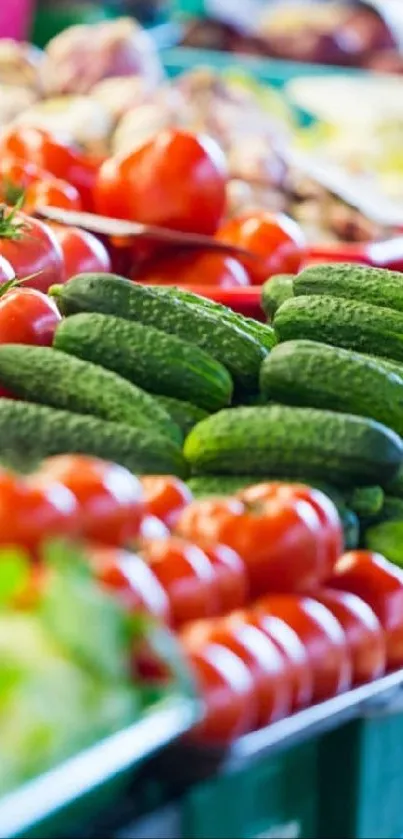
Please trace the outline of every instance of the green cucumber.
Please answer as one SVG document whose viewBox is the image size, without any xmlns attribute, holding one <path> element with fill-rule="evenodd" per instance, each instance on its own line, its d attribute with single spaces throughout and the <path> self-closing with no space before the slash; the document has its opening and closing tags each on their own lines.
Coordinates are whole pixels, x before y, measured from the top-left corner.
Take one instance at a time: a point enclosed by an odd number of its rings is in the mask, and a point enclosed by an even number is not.
<svg viewBox="0 0 403 839">
<path fill-rule="evenodd" d="M 387 492 L 393 496 L 398 497 L 403 499 L 403 464 L 397 472 L 387 483 L 385 488 Z"/>
<path fill-rule="evenodd" d="M 262 307 L 270 322 L 273 318 L 275 313 L 280 306 L 294 294 L 293 285 L 294 275 L 279 274 L 272 277 L 263 284 L 262 289 Z"/>
<path fill-rule="evenodd" d="M 365 535 L 365 547 L 371 551 L 378 553 L 382 555 L 391 562 L 399 567 L 403 567 L 403 520 L 395 519 L 377 524 L 367 529 Z"/>
<path fill-rule="evenodd" d="M 153 431 L 105 421 L 95 417 L 77 414 L 27 402 L 0 398 L 0 461 L 13 466 L 15 462 L 20 464 L 23 459 L 34 465 L 42 459 L 48 456 L 73 452 L 97 456 L 120 464 L 135 472 L 143 474 L 174 474 L 180 477 L 186 477 L 186 465 L 180 449 L 167 438 L 157 435 Z"/>
<path fill-rule="evenodd" d="M 352 510 L 347 507 L 340 507 L 338 510 L 343 529 L 344 537 L 344 550 L 354 550 L 359 546 L 360 540 L 360 523 L 357 514 Z"/>
<path fill-rule="evenodd" d="M 403 444 L 399 436 L 385 426 L 366 418 L 314 409 L 272 405 L 267 407 L 244 407 L 221 411 L 195 426 L 185 441 L 184 454 L 194 472 L 202 474 L 270 474 L 285 478 L 289 475 L 316 478 L 338 485 L 385 485 L 396 473 L 403 461 Z"/>
<path fill-rule="evenodd" d="M 135 384 L 154 393 L 190 401 L 207 410 L 216 410 L 231 401 L 232 381 L 226 369 L 205 352 L 172 335 L 168 335 L 152 327 L 101 314 L 87 314 L 83 313 L 67 318 L 58 325 L 53 345 L 59 350 L 102 366 L 117 373 Z"/>
<path fill-rule="evenodd" d="M 382 522 L 392 520 L 403 520 L 403 499 L 389 495 L 385 495 L 382 509 L 376 517 L 376 522 Z"/>
<path fill-rule="evenodd" d="M 153 397 L 160 405 L 163 410 L 169 414 L 176 426 L 178 426 L 184 436 L 187 436 L 193 426 L 208 416 L 207 412 L 195 405 L 188 402 L 179 400 L 172 397 L 162 396 Z"/>
<path fill-rule="evenodd" d="M 25 400 L 79 413 L 92 415 L 107 420 L 144 428 L 170 437 L 180 446 L 183 440 L 180 427 L 173 422 L 169 414 L 158 402 L 155 398 L 116 374 L 99 366 L 48 347 L 4 344 L 0 346 L 0 382 L 16 396 Z"/>
<path fill-rule="evenodd" d="M 324 295 L 295 297 L 285 302 L 276 313 L 274 320 L 274 328 L 281 342 L 297 339 L 307 339 L 372 354 L 403 361 L 403 314 L 389 309 L 382 309 L 374 305 Z"/>
<path fill-rule="evenodd" d="M 382 363 L 352 351 L 307 340 L 295 340 L 279 344 L 263 362 L 260 375 L 261 391 L 268 401 L 277 401 L 285 404 L 321 408 L 369 417 L 389 426 L 399 434 L 403 434 L 403 379 L 385 369 Z"/>
<path fill-rule="evenodd" d="M 384 308 L 388 308 L 403 312 L 403 275 L 398 272 L 372 267 L 339 263 L 313 266 L 304 270 L 293 279 L 294 296 L 307 295 L 329 295 L 369 303 Z"/>
<path fill-rule="evenodd" d="M 188 481 L 188 485 L 195 496 L 200 497 L 214 495 L 232 495 L 247 487 L 264 482 L 278 481 L 279 477 L 256 475 L 201 475 L 192 477 Z M 287 477 L 285 483 L 302 483 L 319 490 L 325 494 L 334 502 L 337 507 L 344 507 L 345 505 L 343 494 L 339 490 L 325 482 L 317 481 L 313 482 L 309 479 Z M 367 488 L 361 488 L 363 492 Z"/>
<path fill-rule="evenodd" d="M 166 333 L 177 337 L 207 352 L 229 370 L 237 386 L 246 390 L 257 390 L 260 363 L 268 352 L 256 339 L 243 331 L 231 322 L 212 316 L 211 312 L 178 300 L 166 293 L 162 294 L 155 288 L 144 286 L 114 275 L 104 274 L 82 274 L 74 277 L 62 286 L 53 287 L 51 292 L 55 297 L 63 313 L 68 314 L 81 311 L 103 313 L 139 322 L 145 326 L 153 326 Z"/>
<path fill-rule="evenodd" d="M 361 518 L 372 518 L 380 514 L 383 509 L 385 498 L 383 489 L 379 486 L 372 486 L 355 488 L 346 494 L 345 499 L 348 506 Z"/>
</svg>

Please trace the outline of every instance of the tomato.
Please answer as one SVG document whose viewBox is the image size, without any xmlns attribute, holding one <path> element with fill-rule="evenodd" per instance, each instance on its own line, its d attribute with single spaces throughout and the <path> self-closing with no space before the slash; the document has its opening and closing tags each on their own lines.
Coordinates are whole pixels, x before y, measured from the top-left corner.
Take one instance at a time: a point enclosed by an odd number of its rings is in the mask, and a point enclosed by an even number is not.
<svg viewBox="0 0 403 839">
<path fill-rule="evenodd" d="M 320 539 L 321 525 L 317 513 L 306 501 L 298 499 L 287 499 L 280 492 L 262 504 L 250 509 L 238 498 L 218 498 L 195 501 L 182 512 L 177 525 L 178 532 L 184 537 L 198 542 L 203 540 L 225 544 L 234 549 L 246 563 L 252 598 L 270 591 L 306 590 L 316 586 L 323 573 L 323 552 Z"/>
<path fill-rule="evenodd" d="M 31 218 L 24 213 L 9 210 L 4 204 L 0 209 L 0 253 L 11 265 L 18 277 L 25 280 L 25 285 L 46 292 L 51 285 L 64 280 L 64 269 L 61 249 L 53 233 L 49 227 L 38 220 Z"/>
<path fill-rule="evenodd" d="M 250 277 L 253 284 L 260 285 L 271 276 L 279 273 L 294 274 L 299 271 L 305 258 L 306 248 L 305 239 L 301 229 L 297 223 L 286 215 L 273 213 L 265 210 L 261 210 L 242 214 L 223 223 L 217 233 L 217 238 L 221 241 L 250 251 L 255 257 L 244 257 L 240 258 Z"/>
<path fill-rule="evenodd" d="M 279 482 L 259 483 L 236 494 L 245 504 L 253 506 L 260 505 L 274 496 L 280 497 L 304 500 L 314 509 L 318 516 L 321 524 L 321 539 L 323 547 L 323 564 L 322 579 L 326 578 L 332 570 L 343 551 L 344 545 L 343 529 L 336 506 L 325 494 L 318 490 L 302 484 L 287 484 Z"/>
<path fill-rule="evenodd" d="M 346 690 L 351 686 L 352 676 L 352 665 L 345 634 L 339 622 L 327 608 L 311 598 L 293 595 L 272 595 L 264 598 L 256 604 L 257 613 L 281 618 L 294 630 L 305 647 L 313 674 L 313 698 L 315 702 L 327 699 Z"/>
<path fill-rule="evenodd" d="M 351 593 L 328 589 L 321 589 L 315 593 L 315 599 L 329 609 L 339 622 L 345 632 L 352 660 L 353 670 L 353 684 L 357 685 L 379 678 L 386 670 L 386 644 L 383 630 L 373 610 L 362 599 Z"/>
<path fill-rule="evenodd" d="M 81 511 L 82 521 L 82 533 L 86 538 L 106 544 L 119 546 L 127 544 L 138 536 L 145 506 L 140 482 L 125 467 L 83 455 L 60 455 L 46 460 L 34 477 L 37 482 L 46 486 L 48 480 L 57 480 L 69 489 L 77 499 Z"/>
<path fill-rule="evenodd" d="M 27 160 L 22 159 L 18 159 L 13 156 L 4 156 L 0 158 L 0 197 L 1 201 L 9 205 L 13 205 L 24 196 L 25 190 L 33 184 L 48 174 L 37 165 Z"/>
<path fill-rule="evenodd" d="M 111 261 L 107 249 L 99 239 L 89 232 L 81 228 L 52 224 L 52 228 L 60 245 L 62 252 L 64 264 L 66 280 L 78 273 L 106 272 L 107 274 L 111 269 Z"/>
<path fill-rule="evenodd" d="M 388 668 L 393 669 L 403 666 L 403 574 L 402 570 L 391 564 L 381 555 L 367 551 L 358 551 L 347 552 L 339 560 L 332 575 L 327 583 L 331 588 L 350 592 L 362 598 L 373 610 L 385 632 Z"/>
<path fill-rule="evenodd" d="M 163 522 L 155 516 L 146 513 L 141 520 L 138 538 L 139 547 L 145 540 L 164 539 L 170 537 L 170 532 Z"/>
<path fill-rule="evenodd" d="M 150 567 L 137 555 L 128 551 L 103 546 L 89 545 L 86 549 L 86 555 L 97 578 L 104 586 L 119 597 L 120 602 L 129 610 L 135 612 L 141 609 L 167 623 L 170 619 L 170 613 L 168 597 Z"/>
<path fill-rule="evenodd" d="M 0 256 L 0 284 L 8 283 L 15 279 L 15 271 L 11 265 L 4 257 Z"/>
<path fill-rule="evenodd" d="M 170 601 L 173 623 L 178 626 L 190 620 L 204 617 L 208 617 L 217 613 L 218 591 L 216 577 L 212 564 L 206 555 L 200 548 L 180 539 L 171 537 L 170 539 L 151 541 L 143 545 L 142 554 L 150 566 L 166 592 Z"/>
<path fill-rule="evenodd" d="M 188 652 L 188 661 L 193 673 L 199 693 L 204 701 L 204 717 L 193 729 L 191 735 L 192 739 L 205 743 L 225 745 L 251 730 L 255 714 L 255 691 L 252 676 L 243 661 L 229 649 L 217 644 L 208 644 L 201 650 Z"/>
<path fill-rule="evenodd" d="M 80 211 L 82 207 L 80 195 L 76 187 L 64 180 L 53 176 L 48 176 L 29 185 L 26 190 L 24 200 L 24 210 L 29 213 L 33 212 L 38 208 L 48 206 L 57 207 L 73 211 Z"/>
<path fill-rule="evenodd" d="M 239 261 L 223 253 L 215 252 L 196 252 L 192 250 L 177 253 L 167 254 L 152 261 L 148 262 L 134 270 L 132 278 L 137 282 L 148 284 L 184 286 L 190 286 L 194 288 L 208 286 L 215 286 L 223 288 L 242 287 L 250 285 L 249 276 Z"/>
<path fill-rule="evenodd" d="M 94 192 L 95 205 L 98 213 L 119 218 L 128 218 L 136 221 L 183 231 L 210 234 L 215 232 L 224 212 L 226 201 L 226 170 L 225 159 L 221 150 L 213 139 L 178 129 L 166 129 L 124 157 L 109 158 L 100 168 Z"/>
<path fill-rule="evenodd" d="M 46 488 L 33 486 L 29 482 L 2 470 L 0 476 L 0 545 L 20 545 L 33 552 L 45 541 L 55 537 L 77 534 L 79 526 L 79 513 L 78 506 L 73 494 L 67 489 L 56 481 L 49 481 Z"/>
<path fill-rule="evenodd" d="M 35 289 L 20 287 L 15 287 L 0 297 L 0 343 L 17 343 L 34 345 L 51 346 L 56 327 L 61 320 L 61 316 L 53 300 Z"/>
<path fill-rule="evenodd" d="M 173 528 L 181 511 L 192 499 L 192 493 L 185 483 L 175 476 L 140 476 L 140 480 L 142 485 L 149 512 L 162 520 L 168 527 Z"/>
<path fill-rule="evenodd" d="M 249 591 L 247 570 L 244 562 L 237 553 L 227 546 L 219 544 L 213 545 L 211 544 L 201 543 L 199 545 L 210 560 L 215 571 L 218 591 L 218 607 L 217 614 L 223 615 L 240 608 L 247 602 Z"/>
</svg>

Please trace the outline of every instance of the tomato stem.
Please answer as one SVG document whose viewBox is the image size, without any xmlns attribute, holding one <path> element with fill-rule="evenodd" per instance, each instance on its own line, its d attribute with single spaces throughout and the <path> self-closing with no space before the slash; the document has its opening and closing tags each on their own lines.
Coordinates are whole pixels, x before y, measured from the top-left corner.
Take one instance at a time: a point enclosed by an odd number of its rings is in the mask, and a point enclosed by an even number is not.
<svg viewBox="0 0 403 839">
<path fill-rule="evenodd" d="M 0 205 L 0 238 L 5 238 L 13 240 L 19 240 L 22 236 L 27 226 L 25 219 L 20 221 L 15 218 L 16 214 L 21 208 L 25 197 L 22 195 L 10 211 L 6 204 Z"/>
</svg>

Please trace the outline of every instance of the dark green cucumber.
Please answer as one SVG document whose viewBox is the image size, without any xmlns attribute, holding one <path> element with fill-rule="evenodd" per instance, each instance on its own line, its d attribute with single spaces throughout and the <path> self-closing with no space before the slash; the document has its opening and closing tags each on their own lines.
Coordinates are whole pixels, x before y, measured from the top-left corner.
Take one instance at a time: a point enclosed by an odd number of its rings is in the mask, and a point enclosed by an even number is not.
<svg viewBox="0 0 403 839">
<path fill-rule="evenodd" d="M 329 295 L 369 303 L 384 308 L 388 308 L 403 312 L 403 275 L 398 272 L 372 267 L 339 263 L 312 266 L 306 269 L 294 278 L 293 288 L 295 296 L 306 295 Z"/>
<path fill-rule="evenodd" d="M 267 407 L 246 407 L 220 411 L 194 427 L 185 441 L 184 454 L 194 472 L 204 474 L 270 474 L 285 478 L 289 475 L 316 478 L 338 485 L 385 485 L 396 473 L 403 461 L 403 444 L 399 436 L 385 426 L 370 419 L 309 408 L 297 408 L 279 405 L 272 405 Z"/>
<path fill-rule="evenodd" d="M 377 524 L 385 521 L 398 520 L 403 521 L 403 499 L 389 495 L 385 495 L 382 507 L 377 516 L 372 517 Z"/>
<path fill-rule="evenodd" d="M 232 323 L 219 319 L 203 309 L 178 300 L 168 294 L 160 294 L 156 288 L 147 287 L 114 275 L 104 274 L 83 274 L 75 276 L 62 286 L 54 287 L 52 292 L 63 312 L 69 314 L 80 311 L 95 312 L 112 315 L 132 321 L 136 321 L 146 326 L 153 326 L 164 332 L 175 336 L 206 351 L 229 370 L 235 382 L 241 389 L 256 391 L 260 365 L 268 351 L 255 338 L 247 334 Z"/>
<path fill-rule="evenodd" d="M 347 507 L 340 507 L 338 510 L 343 529 L 344 539 L 344 550 L 354 550 L 359 546 L 360 540 L 360 522 L 356 513 Z"/>
<path fill-rule="evenodd" d="M 377 524 L 367 529 L 365 535 L 365 547 L 370 550 L 382 555 L 391 562 L 399 567 L 403 567 L 403 520 L 396 519 Z"/>
<path fill-rule="evenodd" d="M 369 417 L 389 426 L 399 434 L 403 434 L 403 379 L 387 371 L 381 361 L 378 365 L 376 357 L 371 360 L 367 357 L 349 350 L 305 340 L 295 340 L 279 344 L 263 362 L 260 375 L 261 391 L 268 401 L 276 401 L 287 404 L 321 408 Z"/>
<path fill-rule="evenodd" d="M 278 481 L 279 477 L 256 475 L 202 475 L 193 477 L 188 480 L 188 485 L 196 497 L 216 495 L 232 495 L 245 488 L 253 485 L 268 481 Z M 287 477 L 286 483 L 305 483 L 310 486 L 323 492 L 335 503 L 337 507 L 344 507 L 345 505 L 343 494 L 339 490 L 325 482 L 308 480 L 304 480 L 302 477 L 297 478 Z M 361 488 L 363 492 L 367 488 Z"/>
<path fill-rule="evenodd" d="M 348 506 L 361 518 L 371 518 L 380 514 L 384 505 L 385 497 L 383 489 L 379 486 L 369 486 L 367 487 L 359 487 L 354 489 L 346 494 L 345 499 Z"/>
<path fill-rule="evenodd" d="M 102 366 L 117 373 L 137 385 L 154 393 L 191 401 L 207 410 L 215 410 L 231 401 L 232 383 L 228 370 L 202 350 L 189 344 L 173 335 L 168 335 L 154 328 L 110 316 L 93 313 L 83 313 L 68 318 L 61 322 L 56 331 L 54 345 L 59 350 Z"/>
<path fill-rule="evenodd" d="M 262 307 L 269 320 L 272 320 L 276 311 L 283 303 L 294 295 L 293 285 L 294 275 L 281 274 L 272 277 L 263 284 L 262 289 Z"/>
<path fill-rule="evenodd" d="M 180 446 L 183 440 L 180 428 L 154 397 L 114 373 L 99 366 L 48 347 L 2 344 L 0 348 L 0 382 L 16 396 L 25 400 L 79 413 L 92 415 L 107 420 L 145 428 L 169 436 Z"/>
<path fill-rule="evenodd" d="M 403 465 L 402 465 L 392 479 L 389 480 L 385 488 L 388 494 L 398 497 L 403 499 Z"/>
<path fill-rule="evenodd" d="M 184 436 L 187 436 L 193 426 L 208 416 L 207 412 L 195 405 L 188 402 L 179 400 L 172 397 L 161 396 L 154 397 L 158 402 L 163 410 L 169 414 L 176 426 L 178 426 Z"/>
<path fill-rule="evenodd" d="M 296 339 L 307 339 L 372 354 L 403 361 L 403 314 L 389 309 L 382 309 L 374 305 L 324 295 L 295 297 L 285 302 L 276 313 L 274 320 L 274 328 L 281 342 Z"/>
<path fill-rule="evenodd" d="M 34 463 L 48 456 L 72 452 L 98 456 L 120 464 L 135 472 L 143 474 L 174 474 L 180 477 L 186 476 L 186 465 L 180 449 L 167 438 L 157 435 L 152 431 L 116 423 L 108 422 L 92 416 L 76 414 L 40 405 L 0 398 L 0 461 L 13 466 L 14 462 L 20 463 L 25 458 L 27 462 Z"/>
</svg>

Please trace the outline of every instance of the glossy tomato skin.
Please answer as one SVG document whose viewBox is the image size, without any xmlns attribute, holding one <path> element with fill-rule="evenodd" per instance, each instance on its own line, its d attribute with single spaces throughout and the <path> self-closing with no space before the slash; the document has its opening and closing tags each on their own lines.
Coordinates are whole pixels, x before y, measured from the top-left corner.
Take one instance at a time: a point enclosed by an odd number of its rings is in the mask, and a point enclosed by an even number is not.
<svg viewBox="0 0 403 839">
<path fill-rule="evenodd" d="M 39 208 L 47 206 L 51 206 L 73 211 L 81 211 L 82 205 L 80 195 L 76 187 L 64 180 L 53 176 L 48 176 L 40 180 L 34 182 L 27 187 L 24 200 L 24 210 L 30 214 Z"/>
<path fill-rule="evenodd" d="M 242 608 L 247 602 L 249 595 L 248 575 L 245 563 L 237 553 L 226 545 L 218 544 L 214 544 L 200 543 L 199 545 L 210 560 L 213 566 L 216 577 L 218 592 L 218 602 L 217 615 L 225 615 L 235 610 Z"/>
<path fill-rule="evenodd" d="M 216 578 L 212 564 L 204 552 L 195 545 L 180 539 L 172 537 L 168 539 L 151 541 L 142 546 L 142 555 L 150 566 L 167 594 L 169 599 L 173 622 L 174 626 L 180 626 L 188 621 L 213 615 L 217 613 L 218 592 Z"/>
<path fill-rule="evenodd" d="M 24 286 L 34 288 L 45 293 L 51 285 L 64 280 L 64 267 L 61 249 L 54 234 L 48 225 L 21 212 L 17 212 L 10 219 L 10 211 L 3 212 L 3 218 L 8 229 L 6 233 L 0 232 L 0 253 L 11 265 L 19 279 L 24 280 Z M 3 229 L 3 221 L 0 228 Z"/>
<path fill-rule="evenodd" d="M 142 266 L 134 270 L 132 278 L 138 282 L 146 284 L 185 286 L 195 288 L 207 286 L 212 286 L 223 288 L 244 287 L 250 285 L 249 277 L 245 269 L 239 261 L 228 255 L 217 252 L 191 252 L 186 251 L 167 255 L 146 263 Z"/>
<path fill-rule="evenodd" d="M 46 346 L 51 346 L 57 325 L 61 320 L 61 316 L 53 300 L 36 289 L 17 287 L 0 296 L 0 343 L 16 343 Z"/>
<path fill-rule="evenodd" d="M 52 224 L 52 228 L 60 245 L 64 262 L 65 276 L 66 281 L 78 273 L 88 273 L 97 272 L 108 273 L 111 269 L 111 260 L 107 250 L 103 243 L 95 236 L 84 229 L 62 225 Z"/>
<path fill-rule="evenodd" d="M 30 161 L 16 158 L 13 156 L 2 156 L 0 159 L 0 198 L 4 203 L 12 205 L 23 195 L 24 191 L 37 181 L 48 174 L 38 166 Z"/>
<path fill-rule="evenodd" d="M 402 570 L 390 563 L 382 556 L 373 552 L 356 550 L 346 553 L 341 557 L 328 581 L 328 586 L 334 589 L 350 592 L 360 597 L 372 608 L 385 632 L 388 670 L 403 666 L 403 574 Z"/>
<path fill-rule="evenodd" d="M 325 588 L 315 592 L 315 599 L 329 609 L 341 625 L 345 633 L 352 660 L 353 672 L 353 685 L 358 685 L 378 678 L 384 674 L 386 667 L 386 642 L 384 633 L 380 623 L 373 610 L 360 598 L 353 594 Z"/>
<path fill-rule="evenodd" d="M 303 597 L 296 595 L 269 595 L 256 603 L 257 613 L 278 617 L 285 621 L 296 633 L 305 647 L 313 674 L 313 702 L 319 702 L 334 696 L 350 688 L 352 680 L 352 664 L 346 638 L 341 625 L 328 609 L 310 597 Z"/>
<path fill-rule="evenodd" d="M 159 518 L 170 528 L 175 527 L 177 521 L 180 513 L 192 500 L 192 494 L 185 482 L 174 476 L 155 476 L 140 476 L 140 480 L 142 485 L 149 513 Z"/>
<path fill-rule="evenodd" d="M 4 257 L 0 256 L 0 285 L 5 283 L 9 283 L 11 281 L 15 278 L 15 271 L 11 265 Z"/>
<path fill-rule="evenodd" d="M 162 132 L 123 158 L 108 160 L 101 166 L 95 188 L 94 195 L 97 212 L 103 215 L 127 218 L 137 221 L 183 231 L 210 234 L 215 232 L 224 213 L 226 201 L 226 170 L 225 159 L 215 140 L 178 129 L 169 129 Z"/>
<path fill-rule="evenodd" d="M 217 233 L 217 237 L 220 241 L 240 247 L 250 251 L 256 258 L 242 257 L 242 263 L 248 272 L 253 284 L 260 285 L 273 275 L 281 273 L 288 274 L 298 273 L 305 257 L 306 249 L 305 238 L 299 225 L 292 219 L 282 214 L 276 214 L 269 211 L 262 210 L 242 214 L 223 223 Z"/>
<path fill-rule="evenodd" d="M 141 521 L 137 542 L 140 549 L 144 543 L 150 540 L 160 540 L 169 538 L 171 534 L 164 522 L 155 516 L 146 512 Z"/>
<path fill-rule="evenodd" d="M 28 480 L 24 480 L 4 471 L 0 471 L 0 542 L 2 546 L 20 545 L 35 555 L 41 544 L 55 537 L 75 536 L 79 533 L 80 523 L 80 516 L 78 506 L 72 493 L 56 481 L 50 481 L 46 488 L 33 486 Z"/>
</svg>

